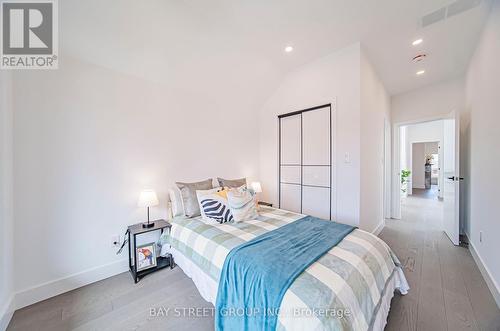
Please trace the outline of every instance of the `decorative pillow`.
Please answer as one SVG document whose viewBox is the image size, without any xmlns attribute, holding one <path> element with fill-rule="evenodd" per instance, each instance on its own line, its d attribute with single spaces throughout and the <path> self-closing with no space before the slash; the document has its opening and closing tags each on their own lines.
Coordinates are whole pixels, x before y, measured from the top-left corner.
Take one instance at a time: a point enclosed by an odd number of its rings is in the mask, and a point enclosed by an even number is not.
<svg viewBox="0 0 500 331">
<path fill-rule="evenodd" d="M 190 183 L 176 182 L 177 187 L 179 188 L 182 200 L 183 208 L 185 216 L 190 217 L 200 216 L 200 210 L 197 199 L 196 192 L 198 190 L 208 190 L 213 188 L 212 179 L 207 179 L 207 180 L 199 182 Z"/>
<path fill-rule="evenodd" d="M 233 216 L 227 203 L 227 195 L 228 189 L 218 188 L 217 189 L 202 191 L 200 190 L 196 191 L 197 196 L 202 217 L 206 221 L 215 221 L 222 224 L 222 223 L 233 222 Z"/>
<path fill-rule="evenodd" d="M 182 198 L 180 192 L 180 190 L 176 187 L 172 187 L 174 188 L 169 189 L 169 196 L 171 203 L 172 216 L 174 217 L 181 216 L 185 216 L 182 202 Z"/>
<path fill-rule="evenodd" d="M 218 179 L 219 186 L 223 187 L 234 188 L 238 188 L 244 185 L 246 186 L 246 178 L 237 179 L 231 180 L 220 178 L 218 176 L 217 181 Z"/>
<path fill-rule="evenodd" d="M 257 206 L 257 202 L 255 193 L 252 189 L 247 189 L 246 186 L 242 186 L 236 189 L 230 189 L 227 194 L 228 203 L 235 222 L 241 222 L 255 219 L 258 217 Z"/>
</svg>

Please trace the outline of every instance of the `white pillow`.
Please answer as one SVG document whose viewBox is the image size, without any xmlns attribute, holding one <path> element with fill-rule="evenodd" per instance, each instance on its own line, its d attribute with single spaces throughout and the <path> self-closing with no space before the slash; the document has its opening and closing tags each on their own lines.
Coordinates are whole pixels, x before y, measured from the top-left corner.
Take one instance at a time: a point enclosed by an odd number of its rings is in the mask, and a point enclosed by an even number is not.
<svg viewBox="0 0 500 331">
<path fill-rule="evenodd" d="M 185 214 L 181 197 L 180 190 L 176 187 L 173 188 L 169 189 L 169 195 L 171 203 L 172 215 L 173 217 L 184 216 L 185 216 Z"/>
<path fill-rule="evenodd" d="M 256 196 L 254 191 L 245 187 L 247 186 L 241 186 L 241 187 L 229 190 L 227 194 L 227 198 L 230 210 L 234 218 L 234 222 L 240 222 L 252 220 L 256 219 L 258 217 Z"/>
</svg>

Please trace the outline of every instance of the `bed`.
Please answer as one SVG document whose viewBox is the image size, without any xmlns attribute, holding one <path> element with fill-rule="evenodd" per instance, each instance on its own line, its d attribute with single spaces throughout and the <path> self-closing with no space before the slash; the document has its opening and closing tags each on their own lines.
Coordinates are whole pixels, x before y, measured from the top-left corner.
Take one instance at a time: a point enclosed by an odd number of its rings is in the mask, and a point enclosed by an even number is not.
<svg viewBox="0 0 500 331">
<path fill-rule="evenodd" d="M 334 247 L 308 267 L 295 279 L 285 293 L 280 307 L 276 330 L 383 330 L 387 319 L 391 300 L 396 289 L 404 295 L 409 289 L 399 261 L 387 244 L 374 235 L 356 228 Z M 238 223 L 208 224 L 199 217 L 193 218 L 178 217 L 173 219 L 171 231 L 163 240 L 168 243 L 176 264 L 193 280 L 203 298 L 215 305 L 217 297 L 219 281 L 226 257 L 232 249 L 261 235 L 307 216 L 287 211 L 261 206 L 258 219 Z"/>
</svg>

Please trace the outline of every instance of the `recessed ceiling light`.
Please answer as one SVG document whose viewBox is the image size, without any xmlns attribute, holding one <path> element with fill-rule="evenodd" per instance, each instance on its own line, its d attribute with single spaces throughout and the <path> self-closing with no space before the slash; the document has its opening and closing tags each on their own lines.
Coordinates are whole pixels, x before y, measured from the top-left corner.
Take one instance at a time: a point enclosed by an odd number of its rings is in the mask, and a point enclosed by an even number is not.
<svg viewBox="0 0 500 331">
<path fill-rule="evenodd" d="M 285 48 L 285 52 L 289 53 L 293 51 L 293 47 L 292 46 L 288 46 L 286 47 Z"/>
<path fill-rule="evenodd" d="M 413 41 L 412 45 L 415 46 L 416 46 L 422 43 L 423 41 L 423 39 L 418 39 L 414 41 Z"/>
<path fill-rule="evenodd" d="M 419 76 L 424 74 L 425 72 L 425 70 L 419 70 L 421 71 L 417 71 L 416 74 L 416 75 L 420 75 Z"/>
</svg>

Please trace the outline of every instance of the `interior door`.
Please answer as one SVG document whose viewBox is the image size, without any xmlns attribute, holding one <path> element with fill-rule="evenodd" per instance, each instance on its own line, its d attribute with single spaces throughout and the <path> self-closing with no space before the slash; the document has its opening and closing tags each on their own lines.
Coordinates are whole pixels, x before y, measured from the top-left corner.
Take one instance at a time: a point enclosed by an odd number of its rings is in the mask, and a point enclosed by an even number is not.
<svg viewBox="0 0 500 331">
<path fill-rule="evenodd" d="M 459 187 L 460 183 L 459 170 L 459 121 L 458 112 L 453 112 L 453 118 L 445 119 L 443 126 L 443 161 L 442 165 L 444 169 L 443 206 L 443 228 L 445 232 L 454 245 L 459 245 Z"/>
<path fill-rule="evenodd" d="M 331 113 L 330 106 L 326 106 L 315 110 L 302 113 L 302 135 L 303 139 L 302 143 L 303 147 L 302 182 L 303 189 L 302 194 L 302 213 L 325 219 L 331 219 Z"/>
<path fill-rule="evenodd" d="M 279 207 L 288 210 L 300 213 L 302 209 L 302 191 L 301 184 L 302 180 L 301 175 L 302 155 L 301 114 L 285 117 L 280 119 L 280 176 Z"/>
<path fill-rule="evenodd" d="M 285 209 L 314 216 L 325 219 L 331 219 L 332 211 L 332 122 L 331 104 L 329 104 L 279 116 L 279 207 Z"/>
</svg>

